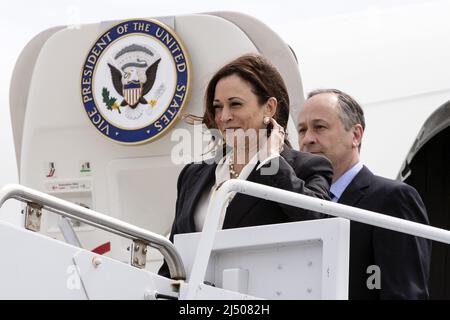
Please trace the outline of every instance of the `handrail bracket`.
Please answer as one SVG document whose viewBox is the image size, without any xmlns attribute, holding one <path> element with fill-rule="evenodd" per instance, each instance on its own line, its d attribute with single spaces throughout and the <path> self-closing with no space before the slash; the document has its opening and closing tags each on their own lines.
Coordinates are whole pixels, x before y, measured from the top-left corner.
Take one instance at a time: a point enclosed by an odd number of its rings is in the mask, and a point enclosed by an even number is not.
<svg viewBox="0 0 450 320">
<path fill-rule="evenodd" d="M 39 232 L 40 230 L 42 214 L 42 206 L 32 202 L 28 202 L 26 207 L 25 210 L 25 228 L 32 231 Z"/>
</svg>

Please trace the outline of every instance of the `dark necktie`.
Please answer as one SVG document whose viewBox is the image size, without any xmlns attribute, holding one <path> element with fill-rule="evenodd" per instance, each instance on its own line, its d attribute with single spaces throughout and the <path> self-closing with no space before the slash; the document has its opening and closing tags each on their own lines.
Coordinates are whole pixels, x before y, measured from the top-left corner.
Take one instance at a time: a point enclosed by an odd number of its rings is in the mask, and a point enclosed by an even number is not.
<svg viewBox="0 0 450 320">
<path fill-rule="evenodd" d="M 338 199 L 330 190 L 330 197 L 332 202 L 337 202 L 338 200 Z"/>
</svg>

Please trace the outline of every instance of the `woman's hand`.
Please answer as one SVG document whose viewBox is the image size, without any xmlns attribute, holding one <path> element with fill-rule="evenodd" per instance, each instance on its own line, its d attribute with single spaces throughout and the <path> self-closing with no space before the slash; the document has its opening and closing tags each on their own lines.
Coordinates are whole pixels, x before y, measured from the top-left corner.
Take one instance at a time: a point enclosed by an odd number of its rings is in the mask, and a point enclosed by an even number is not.
<svg viewBox="0 0 450 320">
<path fill-rule="evenodd" d="M 285 133 L 284 128 L 277 123 L 272 117 L 269 122 L 272 126 L 271 134 L 266 141 L 260 141 L 261 147 L 259 150 L 259 158 L 260 162 L 264 162 L 264 160 L 274 157 L 279 155 L 283 149 L 284 145 Z"/>
</svg>

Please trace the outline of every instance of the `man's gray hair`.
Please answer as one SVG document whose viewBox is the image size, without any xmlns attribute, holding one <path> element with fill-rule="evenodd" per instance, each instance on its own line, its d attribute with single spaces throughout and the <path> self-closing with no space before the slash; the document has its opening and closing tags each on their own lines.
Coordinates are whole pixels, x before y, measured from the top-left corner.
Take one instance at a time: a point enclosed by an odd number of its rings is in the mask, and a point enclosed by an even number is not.
<svg viewBox="0 0 450 320">
<path fill-rule="evenodd" d="M 361 107 L 357 101 L 349 95 L 337 89 L 318 89 L 313 91 L 308 94 L 308 99 L 316 95 L 328 93 L 337 95 L 338 101 L 339 116 L 346 130 L 350 130 L 353 125 L 360 124 L 364 131 L 365 127 L 365 122 L 364 113 Z"/>
</svg>

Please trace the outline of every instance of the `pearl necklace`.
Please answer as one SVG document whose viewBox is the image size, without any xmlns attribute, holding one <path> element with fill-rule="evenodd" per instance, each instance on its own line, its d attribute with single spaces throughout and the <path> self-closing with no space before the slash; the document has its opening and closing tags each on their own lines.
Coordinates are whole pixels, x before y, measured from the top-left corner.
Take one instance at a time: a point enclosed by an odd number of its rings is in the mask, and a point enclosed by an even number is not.
<svg viewBox="0 0 450 320">
<path fill-rule="evenodd" d="M 229 167 L 229 171 L 231 175 L 232 180 L 233 179 L 237 179 L 239 176 L 239 175 L 234 169 L 234 165 L 232 161 L 233 157 L 230 157 Z"/>
</svg>

